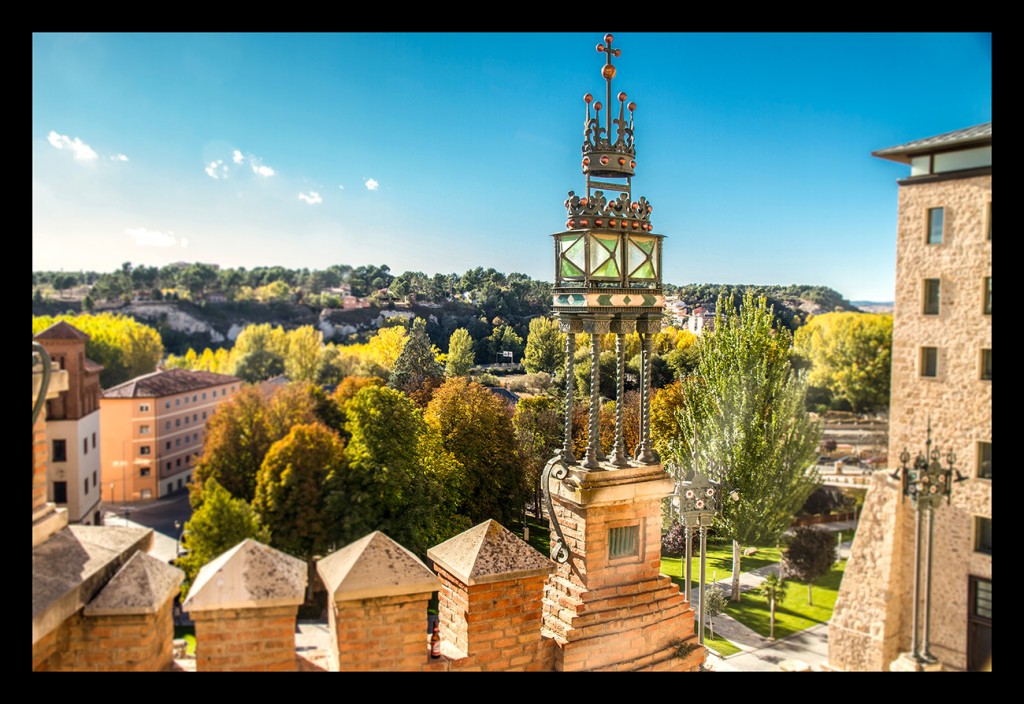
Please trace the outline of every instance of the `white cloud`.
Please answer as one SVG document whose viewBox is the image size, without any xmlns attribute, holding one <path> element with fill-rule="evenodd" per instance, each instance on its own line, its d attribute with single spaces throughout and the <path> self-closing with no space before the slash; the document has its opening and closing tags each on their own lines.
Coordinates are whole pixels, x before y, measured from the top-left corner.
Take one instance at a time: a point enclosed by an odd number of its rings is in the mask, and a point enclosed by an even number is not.
<svg viewBox="0 0 1024 704">
<path fill-rule="evenodd" d="M 374 178 L 370 178 L 365 180 L 365 185 L 367 189 L 373 191 L 378 190 L 380 184 Z"/>
<path fill-rule="evenodd" d="M 214 179 L 226 178 L 228 170 L 227 167 L 222 160 L 216 160 L 207 165 L 204 169 L 208 176 Z"/>
<path fill-rule="evenodd" d="M 323 199 L 317 192 L 312 191 L 307 194 L 299 192 L 298 199 L 302 200 L 311 205 L 321 203 Z"/>
<path fill-rule="evenodd" d="M 344 190 L 344 185 L 340 185 L 337 187 L 341 190 Z"/>
<path fill-rule="evenodd" d="M 274 169 L 268 166 L 262 164 L 261 160 L 254 156 L 250 155 L 249 159 L 250 165 L 255 174 L 266 177 L 272 176 L 276 173 Z"/>
<path fill-rule="evenodd" d="M 48 140 L 51 145 L 58 149 L 62 149 L 67 148 L 74 152 L 74 158 L 77 160 L 93 160 L 98 157 L 97 153 L 90 147 L 84 143 L 77 137 L 72 140 L 67 136 L 51 131 L 48 135 Z"/>
<path fill-rule="evenodd" d="M 162 247 L 167 247 L 174 246 L 178 241 L 173 232 L 164 233 L 159 231 L 152 231 L 145 228 L 127 228 L 123 231 L 134 238 L 137 246 Z M 187 241 L 183 239 L 181 241 L 183 247 L 186 246 Z"/>
<path fill-rule="evenodd" d="M 235 149 L 232 154 L 232 159 L 235 164 L 242 164 L 244 161 L 244 156 L 240 150 Z"/>
<path fill-rule="evenodd" d="M 129 161 L 128 157 L 121 153 L 119 153 L 110 157 L 111 160 L 125 162 Z"/>
</svg>

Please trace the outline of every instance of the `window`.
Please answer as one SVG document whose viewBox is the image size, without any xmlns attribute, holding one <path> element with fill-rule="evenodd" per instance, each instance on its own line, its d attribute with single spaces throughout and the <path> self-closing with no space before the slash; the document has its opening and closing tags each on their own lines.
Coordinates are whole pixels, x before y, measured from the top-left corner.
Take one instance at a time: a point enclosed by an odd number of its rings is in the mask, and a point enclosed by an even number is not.
<svg viewBox="0 0 1024 704">
<path fill-rule="evenodd" d="M 944 209 L 940 207 L 938 208 L 932 208 L 928 209 L 928 221 L 927 244 L 941 244 L 943 241 L 944 219 Z"/>
<path fill-rule="evenodd" d="M 180 467 L 181 465 L 181 458 L 178 458 L 175 465 L 176 467 Z"/>
<path fill-rule="evenodd" d="M 92 486 L 95 487 L 97 486 L 97 472 L 93 470 L 92 477 Z"/>
<path fill-rule="evenodd" d="M 176 398 L 175 401 L 175 406 L 180 406 L 181 402 L 181 400 L 180 398 Z"/>
<path fill-rule="evenodd" d="M 177 481 L 177 488 L 180 489 L 182 488 L 182 479 L 179 478 Z"/>
<path fill-rule="evenodd" d="M 990 316 L 992 312 L 992 277 L 990 276 L 985 278 L 983 293 L 983 313 Z"/>
<path fill-rule="evenodd" d="M 192 418 L 193 422 L 197 422 L 198 420 L 198 414 L 194 413 Z"/>
<path fill-rule="evenodd" d="M 83 454 L 88 454 L 88 448 L 89 450 L 88 442 L 88 438 L 83 438 Z"/>
<path fill-rule="evenodd" d="M 202 419 L 205 420 L 207 419 L 207 413 L 208 412 L 204 411 L 202 413 Z"/>
<path fill-rule="evenodd" d="M 166 471 L 170 471 L 172 468 L 172 464 L 169 460 L 166 464 Z"/>
<path fill-rule="evenodd" d="M 608 534 L 609 554 L 609 559 L 632 556 L 637 556 L 639 553 L 639 525 L 634 525 L 610 529 Z"/>
<path fill-rule="evenodd" d="M 187 474 L 185 480 L 186 484 L 191 483 L 191 474 Z"/>
<path fill-rule="evenodd" d="M 165 422 L 165 430 L 170 430 L 171 426 L 171 422 L 169 420 Z"/>
<path fill-rule="evenodd" d="M 150 467 L 146 466 L 142 467 L 140 467 L 140 477 L 146 477 L 150 475 Z"/>
<path fill-rule="evenodd" d="M 139 454 L 142 455 L 148 455 L 151 453 L 151 449 L 149 445 L 142 445 L 139 449 Z"/>
<path fill-rule="evenodd" d="M 165 403 L 165 409 L 169 409 L 171 406 L 170 400 L 167 400 Z"/>
<path fill-rule="evenodd" d="M 991 555 L 992 553 L 992 519 L 976 516 L 975 519 L 975 551 Z"/>
<path fill-rule="evenodd" d="M 992 671 L 991 654 L 992 601 L 991 580 L 974 577 L 969 577 L 969 611 L 967 657 L 969 671 Z"/>
<path fill-rule="evenodd" d="M 979 442 L 977 451 L 978 459 L 977 475 L 979 478 L 992 479 L 991 468 L 991 461 L 992 447 L 990 442 Z"/>
<path fill-rule="evenodd" d="M 176 418 L 175 421 L 175 427 L 180 427 L 181 423 L 181 419 L 180 418 Z"/>
<path fill-rule="evenodd" d="M 149 434 L 150 432 L 150 426 L 148 425 L 140 425 L 139 432 L 141 434 Z"/>
<path fill-rule="evenodd" d="M 199 435 L 198 433 L 194 433 L 193 436 L 193 441 L 198 443 Z"/>
<path fill-rule="evenodd" d="M 166 450 L 170 450 L 171 448 L 171 443 L 168 439 L 165 444 L 165 448 Z"/>
<path fill-rule="evenodd" d="M 62 439 L 55 439 L 52 443 L 51 461 L 58 462 L 63 462 L 67 461 L 66 440 Z"/>
<path fill-rule="evenodd" d="M 96 449 L 96 437 L 97 437 L 95 432 L 93 432 L 91 436 L 91 443 L 92 449 Z"/>
<path fill-rule="evenodd" d="M 189 402 L 189 398 L 187 395 L 184 399 L 186 406 Z"/>
<path fill-rule="evenodd" d="M 84 495 L 88 495 L 89 491 L 89 481 L 90 480 L 87 479 L 83 480 Z"/>
<path fill-rule="evenodd" d="M 150 408 L 150 404 L 148 403 L 141 403 L 139 406 L 139 411 L 142 412 L 149 412 Z"/>
<path fill-rule="evenodd" d="M 181 439 L 180 437 L 175 439 L 175 445 L 176 447 L 180 447 L 181 445 Z"/>
<path fill-rule="evenodd" d="M 197 401 L 198 396 L 195 394 L 193 394 L 192 398 L 192 402 L 194 403 L 198 402 Z"/>
<path fill-rule="evenodd" d="M 53 499 L 56 504 L 67 504 L 67 490 L 65 481 L 55 481 L 53 484 Z"/>
<path fill-rule="evenodd" d="M 923 313 L 927 315 L 939 315 L 939 303 L 940 279 L 924 279 L 924 302 Z"/>
<path fill-rule="evenodd" d="M 981 349 L 981 365 L 980 378 L 983 380 L 992 380 L 992 349 Z"/>
<path fill-rule="evenodd" d="M 185 425 L 188 425 L 190 421 L 189 417 L 186 415 L 184 419 Z"/>
<path fill-rule="evenodd" d="M 921 347 L 920 372 L 922 377 L 937 377 L 937 348 L 933 347 Z"/>
<path fill-rule="evenodd" d="M 207 399 L 207 394 L 206 392 L 202 392 L 202 400 L 206 401 L 205 400 Z"/>
<path fill-rule="evenodd" d="M 173 490 L 173 483 L 168 483 L 167 488 L 167 492 L 168 494 L 172 492 Z"/>
</svg>

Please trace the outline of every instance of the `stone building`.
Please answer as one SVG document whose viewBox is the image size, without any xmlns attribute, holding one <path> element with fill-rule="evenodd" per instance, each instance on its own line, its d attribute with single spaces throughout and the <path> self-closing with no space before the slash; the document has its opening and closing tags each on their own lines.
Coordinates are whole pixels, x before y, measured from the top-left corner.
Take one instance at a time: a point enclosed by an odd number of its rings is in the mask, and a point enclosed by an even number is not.
<svg viewBox="0 0 1024 704">
<path fill-rule="evenodd" d="M 105 390 L 100 403 L 102 411 L 102 481 L 111 492 L 108 496 L 110 501 L 134 501 L 155 499 L 186 487 L 191 480 L 195 463 L 202 454 L 207 422 L 219 405 L 236 394 L 244 383 L 237 377 L 203 371 L 171 369 L 144 375 Z"/>
<path fill-rule="evenodd" d="M 873 152 L 875 156 L 910 165 L 911 174 L 898 182 L 897 259 L 892 364 L 889 459 L 891 469 L 897 468 L 904 449 L 913 457 L 929 448 L 938 451 L 944 466 L 951 450 L 955 455 L 955 467 L 966 479 L 952 486 L 951 500 L 935 509 L 930 610 L 923 625 L 927 650 L 946 670 L 991 670 L 992 402 L 991 357 L 992 207 L 991 122 Z M 914 619 L 916 517 L 912 502 L 902 499 L 899 480 L 881 471 L 873 477 L 830 627 L 829 656 L 831 665 L 848 670 L 885 670 L 914 643 Z"/>
<path fill-rule="evenodd" d="M 65 321 L 60 321 L 34 336 L 34 340 L 42 344 L 54 362 L 67 373 L 68 388 L 57 397 L 46 402 L 47 440 L 49 455 L 47 478 L 47 498 L 59 507 L 66 508 L 68 522 L 90 525 L 101 525 L 100 446 L 99 442 L 100 424 L 99 401 L 101 393 L 99 377 L 103 366 L 85 357 L 85 346 L 90 337 Z"/>
</svg>

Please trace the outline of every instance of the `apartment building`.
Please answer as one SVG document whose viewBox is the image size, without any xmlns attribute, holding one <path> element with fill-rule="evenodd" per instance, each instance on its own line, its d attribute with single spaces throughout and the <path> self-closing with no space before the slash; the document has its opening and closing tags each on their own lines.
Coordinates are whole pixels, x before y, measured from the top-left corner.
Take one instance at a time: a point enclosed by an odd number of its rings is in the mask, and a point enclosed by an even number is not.
<svg viewBox="0 0 1024 704">
<path fill-rule="evenodd" d="M 171 369 L 140 376 L 104 391 L 101 401 L 102 479 L 110 500 L 117 502 L 155 499 L 185 488 L 191 480 L 194 467 L 203 450 L 207 423 L 219 405 L 234 396 L 241 388 L 243 381 L 236 377 L 204 371 Z"/>
</svg>

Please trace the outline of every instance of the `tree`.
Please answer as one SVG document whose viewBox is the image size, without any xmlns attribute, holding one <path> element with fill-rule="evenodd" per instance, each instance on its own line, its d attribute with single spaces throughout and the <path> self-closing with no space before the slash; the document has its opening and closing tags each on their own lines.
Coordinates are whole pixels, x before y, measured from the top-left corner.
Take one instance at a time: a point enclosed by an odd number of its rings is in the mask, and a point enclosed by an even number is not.
<svg viewBox="0 0 1024 704">
<path fill-rule="evenodd" d="M 527 487 L 526 479 L 516 451 L 512 414 L 506 402 L 479 384 L 464 377 L 454 377 L 444 382 L 436 391 L 425 412 L 426 422 L 439 433 L 443 447 L 464 466 L 466 474 L 466 497 L 458 512 L 470 518 L 473 524 L 492 518 L 505 525 L 522 518 Z"/>
<path fill-rule="evenodd" d="M 347 467 L 338 476 L 328 502 L 334 539 L 340 544 L 346 544 L 378 529 L 417 554 L 424 555 L 429 547 L 450 538 L 473 524 L 457 512 L 464 499 L 464 470 L 452 454 L 444 449 L 437 433 L 424 422 L 422 413 L 406 395 L 396 390 L 376 385 L 366 385 L 345 403 L 346 431 L 350 437 L 345 452 Z"/>
<path fill-rule="evenodd" d="M 442 369 L 436 358 L 436 352 L 427 335 L 425 321 L 421 318 L 416 318 L 403 348 L 396 361 L 388 382 L 388 386 L 411 394 L 422 387 L 431 379 L 439 381 L 443 375 Z"/>
<path fill-rule="evenodd" d="M 836 542 L 831 531 L 804 526 L 795 528 L 788 540 L 782 558 L 782 573 L 784 577 L 807 582 L 808 605 L 812 605 L 812 589 L 814 580 L 828 573 L 836 559 Z"/>
<path fill-rule="evenodd" d="M 804 402 L 806 380 L 790 364 L 791 336 L 786 328 L 773 329 L 773 312 L 763 297 L 755 302 L 749 292 L 737 312 L 731 298 L 718 300 L 719 321 L 713 334 L 702 335 L 699 341 L 700 360 L 697 369 L 683 384 L 683 407 L 678 413 L 680 435 L 670 453 L 670 460 L 683 471 L 698 470 L 715 474 L 738 492 L 739 501 L 727 502 L 723 516 L 725 532 L 733 539 L 733 572 L 732 601 L 740 601 L 739 577 L 742 545 L 775 541 L 791 525 L 793 517 L 818 483 L 811 468 L 820 436 L 820 426 L 808 416 Z"/>
<path fill-rule="evenodd" d="M 774 641 L 774 631 L 775 611 L 776 601 L 784 599 L 787 591 L 787 583 L 774 573 L 769 573 L 758 587 L 759 591 L 763 594 L 769 603 L 770 625 L 769 639 Z"/>
<path fill-rule="evenodd" d="M 190 519 L 185 523 L 182 535 L 183 546 L 188 553 L 176 560 L 176 565 L 186 572 L 186 582 L 181 593 L 187 593 L 189 584 L 194 580 L 201 567 L 247 538 L 266 543 L 270 542 L 269 533 L 260 523 L 255 513 L 245 500 L 234 497 L 212 477 L 204 482 L 202 493 L 205 498 L 202 505 L 193 511 Z"/>
<path fill-rule="evenodd" d="M 279 355 L 269 350 L 257 349 L 237 357 L 234 369 L 234 374 L 250 384 L 254 384 L 283 374 L 285 370 L 285 360 Z"/>
<path fill-rule="evenodd" d="M 682 382 L 676 381 L 653 392 L 650 404 L 651 424 L 651 439 L 653 447 L 660 457 L 670 457 L 670 442 L 685 442 L 679 423 L 678 414 L 683 405 Z"/>
<path fill-rule="evenodd" d="M 829 389 L 836 398 L 845 398 L 855 412 L 887 407 L 889 400 L 893 322 L 892 315 L 844 312 L 836 312 L 815 316 L 796 332 L 795 349 L 810 362 L 809 384 Z"/>
<path fill-rule="evenodd" d="M 407 330 L 401 326 L 383 327 L 369 340 L 363 372 L 364 376 L 378 376 L 382 378 L 389 378 L 393 368 L 407 341 Z"/>
<path fill-rule="evenodd" d="M 708 618 L 710 628 L 711 638 L 714 639 L 713 619 L 725 612 L 727 600 L 722 589 L 717 584 L 713 584 L 706 588 L 704 594 L 704 603 L 703 605 L 704 613 Z"/>
<path fill-rule="evenodd" d="M 560 404 L 553 398 L 546 396 L 522 397 L 517 404 L 513 416 L 512 421 L 516 436 L 516 442 L 524 468 L 527 484 L 532 490 L 535 515 L 540 516 L 542 490 L 541 483 L 541 474 L 546 463 L 562 445 L 564 427 L 560 412 Z"/>
<path fill-rule="evenodd" d="M 466 328 L 458 328 L 450 335 L 446 362 L 445 375 L 449 377 L 464 376 L 469 373 L 475 362 L 474 342 L 472 337 Z"/>
<path fill-rule="evenodd" d="M 303 326 L 287 333 L 288 349 L 284 364 L 284 371 L 291 381 L 315 381 L 319 367 L 321 350 L 323 346 L 323 335 L 321 331 L 309 326 Z"/>
<path fill-rule="evenodd" d="M 531 373 L 543 371 L 553 375 L 564 367 L 565 361 L 565 334 L 559 331 L 559 326 L 557 321 L 550 318 L 541 316 L 530 321 L 523 362 L 526 370 Z"/>
<path fill-rule="evenodd" d="M 288 435 L 274 443 L 268 451 L 259 471 L 253 507 L 271 534 L 271 544 L 278 549 L 311 562 L 315 556 L 324 554 L 329 542 L 329 522 L 326 507 L 329 488 L 335 480 L 335 475 L 343 470 L 345 462 L 342 442 L 338 434 L 320 423 L 294 425 Z"/>
</svg>

